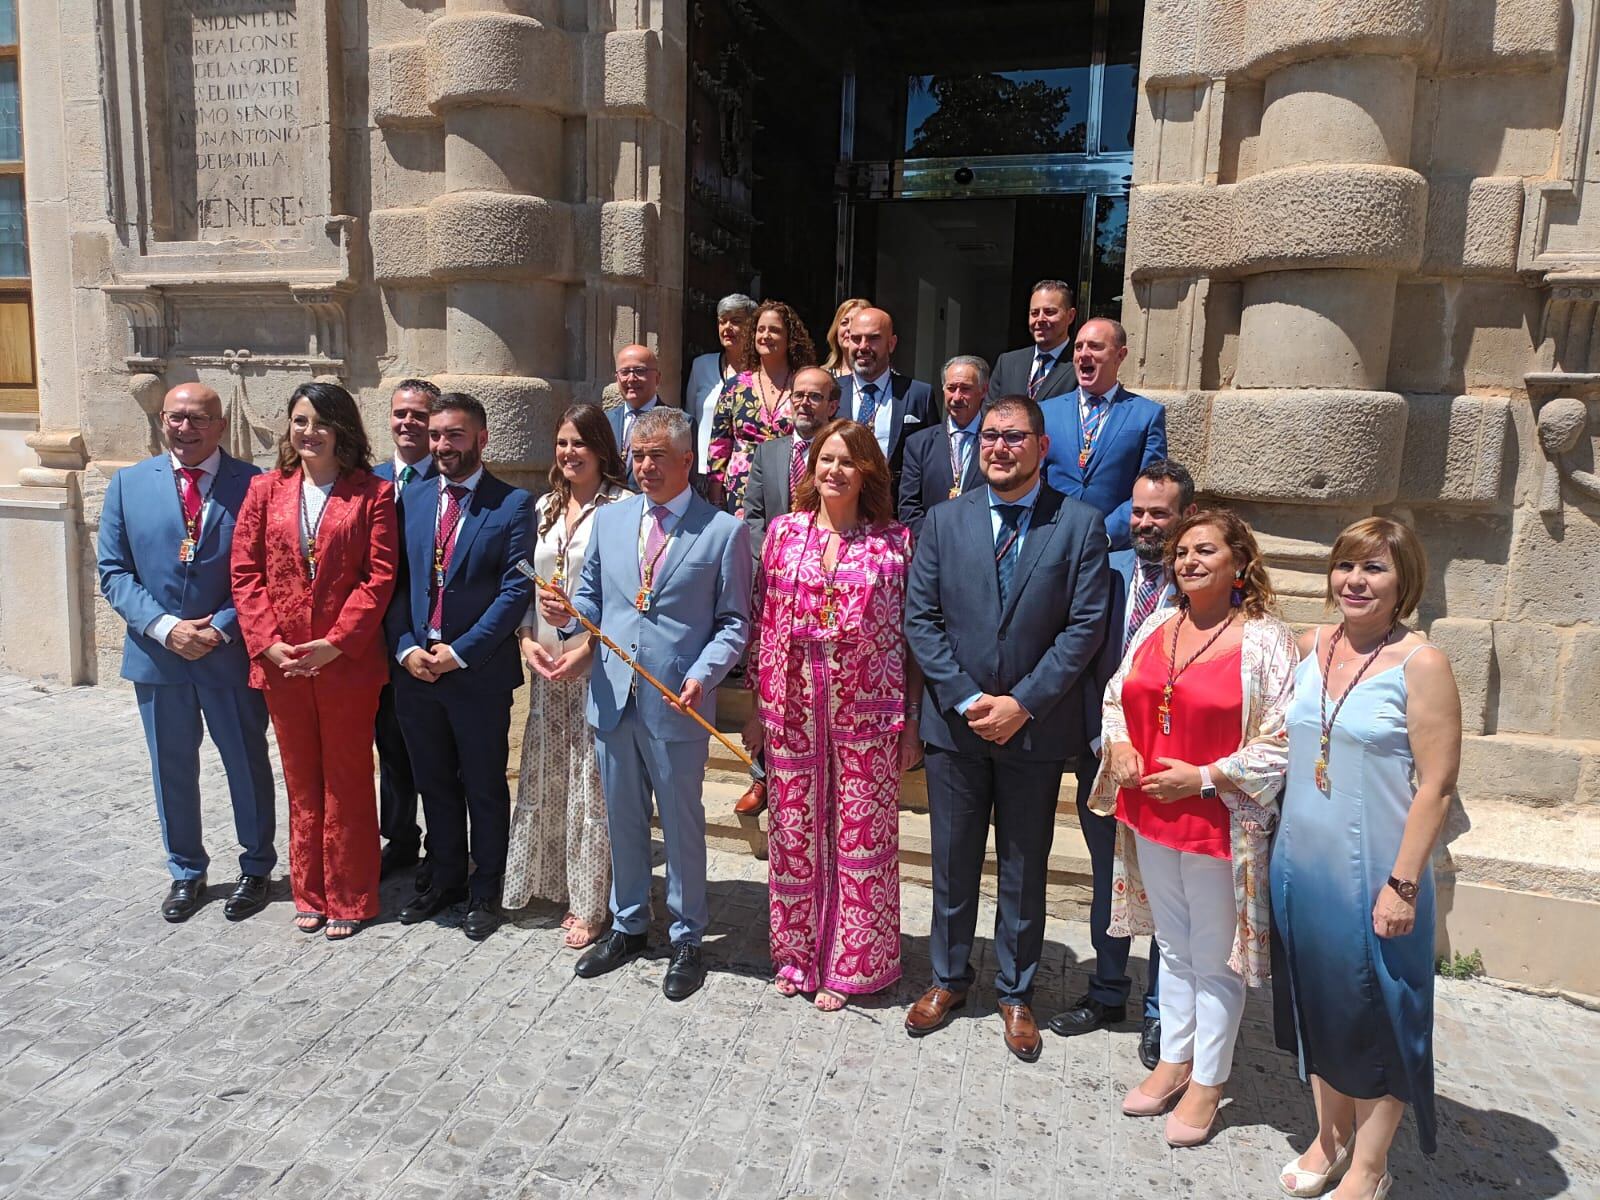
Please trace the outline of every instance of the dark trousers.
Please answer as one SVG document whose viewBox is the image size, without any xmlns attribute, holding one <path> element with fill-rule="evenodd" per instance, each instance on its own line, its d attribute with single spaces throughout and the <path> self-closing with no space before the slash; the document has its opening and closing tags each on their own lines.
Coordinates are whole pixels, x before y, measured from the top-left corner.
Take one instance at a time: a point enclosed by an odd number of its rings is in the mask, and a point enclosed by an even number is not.
<svg viewBox="0 0 1600 1200">
<path fill-rule="evenodd" d="M 446 889 L 468 884 L 468 857 L 475 868 L 470 880 L 471 896 L 498 903 L 506 858 L 510 816 L 510 796 L 507 778 L 512 690 L 482 692 L 463 686 L 468 682 L 452 672 L 433 684 L 424 683 L 407 674 L 396 674 L 394 684 L 397 715 L 405 738 L 428 827 L 428 852 L 435 885 Z"/>
<path fill-rule="evenodd" d="M 1079 762 L 1076 805 L 1081 829 L 1092 864 L 1091 937 L 1096 957 L 1094 971 L 1090 979 L 1088 993 L 1091 998 L 1110 1007 L 1125 1006 L 1132 989 L 1127 967 L 1131 946 L 1131 938 L 1110 936 L 1111 893 L 1117 823 L 1114 817 L 1101 816 L 1090 811 L 1087 801 L 1100 763 L 1092 756 L 1086 756 Z M 1143 1004 L 1144 1017 L 1158 1019 L 1159 952 L 1153 937 L 1148 948 L 1149 966 Z"/>
<path fill-rule="evenodd" d="M 374 738 L 378 750 L 380 780 L 379 799 L 379 827 L 383 839 L 398 849 L 420 850 L 422 836 L 417 822 L 418 796 L 411 763 L 396 711 L 394 686 L 386 685 L 379 696 Z"/>
<path fill-rule="evenodd" d="M 933 912 L 930 953 L 936 983 L 955 991 L 967 991 L 976 979 L 971 963 L 988 829 L 993 821 L 997 861 L 997 914 L 994 936 L 997 998 L 1003 1003 L 1030 1003 L 1043 945 L 1047 864 L 1055 826 L 1057 795 L 1065 765 L 1063 761 L 1041 763 L 967 754 L 926 747 L 933 885 Z"/>
</svg>

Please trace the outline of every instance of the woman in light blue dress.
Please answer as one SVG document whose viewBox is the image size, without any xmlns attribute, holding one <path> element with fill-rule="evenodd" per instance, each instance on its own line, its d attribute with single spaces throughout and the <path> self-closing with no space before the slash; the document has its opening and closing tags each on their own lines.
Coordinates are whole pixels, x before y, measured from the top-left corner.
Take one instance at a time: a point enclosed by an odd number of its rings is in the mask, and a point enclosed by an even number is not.
<svg viewBox="0 0 1600 1200">
<path fill-rule="evenodd" d="M 1286 990 L 1293 1018 L 1279 1029 L 1279 1043 L 1299 1054 L 1302 1075 L 1311 1080 L 1320 1129 L 1311 1148 L 1285 1166 L 1279 1183 L 1290 1196 L 1319 1196 L 1337 1183 L 1336 1200 L 1382 1200 L 1391 1190 L 1387 1153 L 1407 1104 L 1416 1111 L 1420 1147 L 1431 1155 L 1436 1143 L 1432 1049 L 1434 894 L 1429 859 L 1444 822 L 1460 762 L 1460 700 L 1446 656 L 1401 622 L 1413 613 L 1426 581 L 1426 555 L 1412 530 L 1392 520 L 1373 516 L 1343 530 L 1330 555 L 1328 598 L 1342 619 L 1304 634 L 1294 696 L 1288 711 L 1289 767 L 1270 873 L 1274 925 L 1281 939 L 1287 970 L 1274 984 Z"/>
</svg>

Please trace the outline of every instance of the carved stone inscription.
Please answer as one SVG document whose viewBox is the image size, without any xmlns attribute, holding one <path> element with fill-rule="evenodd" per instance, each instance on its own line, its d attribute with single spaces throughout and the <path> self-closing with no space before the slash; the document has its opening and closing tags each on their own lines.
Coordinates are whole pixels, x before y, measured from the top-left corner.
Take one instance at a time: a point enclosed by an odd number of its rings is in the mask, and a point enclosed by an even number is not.
<svg viewBox="0 0 1600 1200">
<path fill-rule="evenodd" d="M 301 222 L 304 197 L 303 143 L 299 99 L 301 40 L 296 0 L 167 0 L 166 35 L 170 103 L 168 129 L 171 175 L 171 219 L 174 239 L 215 241 L 289 238 Z"/>
</svg>

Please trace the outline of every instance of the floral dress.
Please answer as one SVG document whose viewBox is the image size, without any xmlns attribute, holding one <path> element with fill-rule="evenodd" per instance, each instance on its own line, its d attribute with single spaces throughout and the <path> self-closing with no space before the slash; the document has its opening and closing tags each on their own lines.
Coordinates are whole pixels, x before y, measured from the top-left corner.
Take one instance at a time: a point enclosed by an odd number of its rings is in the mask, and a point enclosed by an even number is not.
<svg viewBox="0 0 1600 1200">
<path fill-rule="evenodd" d="M 901 976 L 898 857 L 899 736 L 904 723 L 906 665 L 903 632 L 906 578 L 911 549 L 910 532 L 897 522 L 844 541 L 831 577 L 821 564 L 824 539 L 812 513 L 779 516 L 768 529 L 755 591 L 759 633 L 755 687 L 765 736 L 769 808 L 770 949 L 778 975 L 807 992 L 823 987 L 842 994 L 875 993 Z"/>
<path fill-rule="evenodd" d="M 793 429 L 790 405 L 786 395 L 772 404 L 763 400 L 756 372 L 741 372 L 726 386 L 717 402 L 713 417 L 708 457 L 708 473 L 722 485 L 726 494 L 726 508 L 736 516 L 743 517 L 745 491 L 755 450 L 765 441 L 791 434 Z"/>
</svg>

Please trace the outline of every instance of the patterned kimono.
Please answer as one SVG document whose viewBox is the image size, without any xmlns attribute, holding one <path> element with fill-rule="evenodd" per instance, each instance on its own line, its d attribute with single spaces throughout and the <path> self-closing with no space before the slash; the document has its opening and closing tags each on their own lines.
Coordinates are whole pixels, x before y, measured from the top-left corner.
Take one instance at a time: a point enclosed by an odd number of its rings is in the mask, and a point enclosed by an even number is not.
<svg viewBox="0 0 1600 1200">
<path fill-rule="evenodd" d="M 755 590 L 759 639 L 754 673 L 758 712 L 764 726 L 768 775 L 771 950 L 777 973 L 806 992 L 826 988 L 842 994 L 873 993 L 895 982 L 901 975 L 898 858 L 898 744 L 906 703 L 903 625 L 910 533 L 896 522 L 843 542 L 832 581 L 838 609 L 824 613 L 827 577 L 822 564 L 823 539 L 810 512 L 781 515 L 768 528 Z"/>
<path fill-rule="evenodd" d="M 754 372 L 743 372 L 726 385 L 715 406 L 708 452 L 708 473 L 725 487 L 727 510 L 742 518 L 744 514 L 744 497 L 754 451 L 765 441 L 789 435 L 794 430 L 788 401 L 780 403 L 775 413 L 765 416 L 759 386 Z"/>
<path fill-rule="evenodd" d="M 1210 765 L 1237 783 L 1240 791 L 1219 786 L 1219 796 L 1228 808 L 1237 923 L 1229 966 L 1250 986 L 1262 986 L 1270 977 L 1270 896 L 1267 879 L 1269 836 L 1277 816 L 1277 799 L 1283 785 L 1288 756 L 1287 711 L 1299 657 L 1291 630 L 1273 616 L 1247 620 L 1243 630 L 1241 673 L 1243 695 L 1240 746 L 1233 754 Z M 1119 823 L 1113 872 L 1110 934 L 1120 937 L 1154 933 L 1154 926 L 1138 865 L 1135 838 L 1128 826 Z M 1141 645 L 1180 613 L 1179 607 L 1155 611 L 1132 636 L 1118 669 L 1106 688 L 1102 712 L 1103 745 L 1129 740 L 1122 705 L 1122 684 Z M 1092 812 L 1114 816 L 1118 789 L 1111 783 L 1103 756 L 1088 804 Z"/>
</svg>

